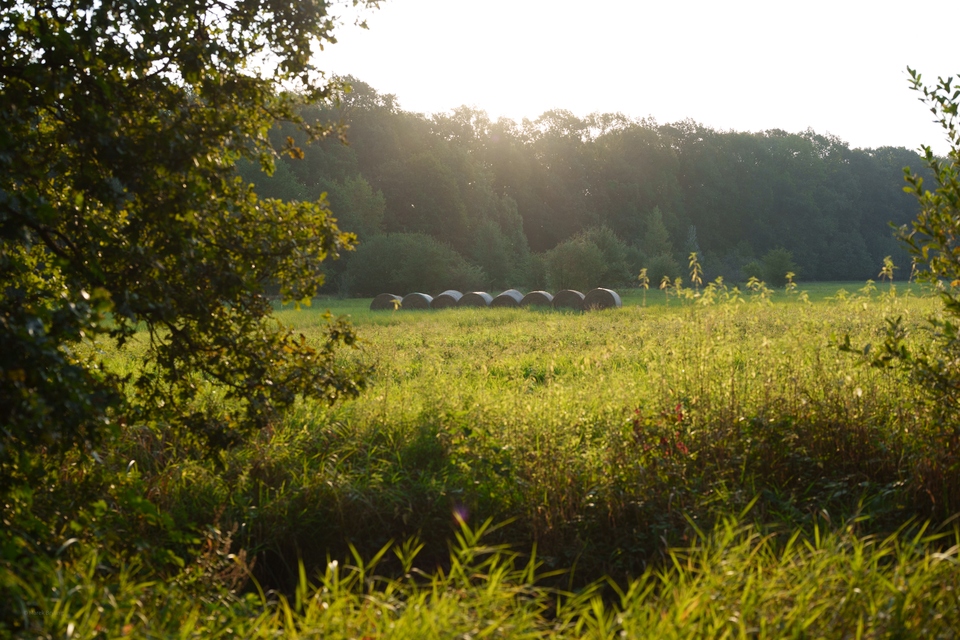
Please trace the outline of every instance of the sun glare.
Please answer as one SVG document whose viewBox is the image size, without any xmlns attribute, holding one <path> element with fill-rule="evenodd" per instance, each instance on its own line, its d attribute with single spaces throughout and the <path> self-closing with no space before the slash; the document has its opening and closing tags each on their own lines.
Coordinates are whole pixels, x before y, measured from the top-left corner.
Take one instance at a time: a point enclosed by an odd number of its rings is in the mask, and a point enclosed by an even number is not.
<svg viewBox="0 0 960 640">
<path fill-rule="evenodd" d="M 567 109 L 581 116 L 593 112 L 621 112 L 635 118 L 652 116 L 662 123 L 690 118 L 721 130 L 808 129 L 837 135 L 855 146 L 916 146 L 939 139 L 936 127 L 924 122 L 922 108 L 907 89 L 906 68 L 909 64 L 931 78 L 957 71 L 945 66 L 952 38 L 946 27 L 960 20 L 960 4 L 938 6 L 938 20 L 911 29 L 896 11 L 884 11 L 874 2 L 811 2 L 802 6 L 743 1 L 721 5 L 711 2 L 666 3 L 597 1 L 586 10 L 580 3 L 492 0 L 479 12 L 475 6 L 439 0 L 408 0 L 389 3 L 367 16 L 369 31 L 349 26 L 340 32 L 339 43 L 323 52 L 322 68 L 357 77 L 382 92 L 396 94 L 403 109 L 419 112 L 442 112 L 464 104 L 486 110 L 492 118 L 531 119 L 550 109 Z"/>
</svg>

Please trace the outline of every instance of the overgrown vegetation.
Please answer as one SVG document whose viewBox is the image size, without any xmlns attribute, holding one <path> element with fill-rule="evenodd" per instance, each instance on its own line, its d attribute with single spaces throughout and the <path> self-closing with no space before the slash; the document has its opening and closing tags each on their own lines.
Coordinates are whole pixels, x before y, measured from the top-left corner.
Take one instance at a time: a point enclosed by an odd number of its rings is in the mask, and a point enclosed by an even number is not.
<svg viewBox="0 0 960 640">
<path fill-rule="evenodd" d="M 75 538 L 30 584 L 48 591 L 14 590 L 27 612 L 51 611 L 60 598 L 71 603 L 62 623 L 123 625 L 161 635 L 180 618 L 196 620 L 198 634 L 228 629 L 257 636 L 278 628 L 347 636 L 436 628 L 438 636 L 492 627 L 502 635 L 643 632 L 720 634 L 725 629 L 755 629 L 773 637 L 805 625 L 827 636 L 862 627 L 875 633 L 950 628 L 957 560 L 951 523 L 959 480 L 940 441 L 939 409 L 902 377 L 859 365 L 834 346 L 844 332 L 860 343 L 878 339 L 886 315 L 918 327 L 938 306 L 937 299 L 870 287 L 807 304 L 798 293 L 727 290 L 715 285 L 716 295 L 697 294 L 643 307 L 640 292 L 627 297 L 622 310 L 580 315 L 517 310 L 353 313 L 364 339 L 362 360 L 377 367 L 368 394 L 338 406 L 302 402 L 286 420 L 215 462 L 198 460 L 186 444 L 158 428 L 130 430 L 101 462 L 72 460 L 58 473 L 73 480 L 19 503 L 23 512 L 49 519 L 76 491 L 110 479 L 103 506 L 61 525 L 62 539 Z M 311 339 L 323 337 L 319 312 L 289 310 L 277 314 Z M 504 524 L 447 552 L 447 541 L 466 533 L 457 518 L 479 532 L 487 520 Z M 167 549 L 189 561 L 185 571 L 156 558 L 147 560 Z M 104 587 L 128 599 L 96 613 Z M 374 569 L 355 570 L 394 540 L 401 557 L 387 550 Z M 256 576 L 240 597 L 229 592 L 249 574 Z M 57 629 L 53 618 L 27 617 L 27 621 Z M 119 370 L 137 364 L 110 354 Z M 149 495 L 155 512 L 134 500 Z"/>
<path fill-rule="evenodd" d="M 0 30 L 0 173 L 0 633 L 41 637 L 208 636 L 614 637 L 621 636 L 955 636 L 960 623 L 960 473 L 956 403 L 960 271 L 955 230 L 959 216 L 957 92 L 949 78 L 922 90 L 954 147 L 946 161 L 925 153 L 937 190 L 907 173 L 922 213 L 907 236 L 923 285 L 896 288 L 893 257 L 885 258 L 876 283 L 822 297 L 794 279 L 819 243 L 767 250 L 742 288 L 724 281 L 709 264 L 751 265 L 749 245 L 712 255 L 694 224 L 676 234 L 674 211 L 636 207 L 640 183 L 587 183 L 570 160 L 632 136 L 663 152 L 658 135 L 678 140 L 680 164 L 709 152 L 710 131 L 593 119 L 601 134 L 559 112 L 548 113 L 520 137 L 503 122 L 503 148 L 471 132 L 477 113 L 436 120 L 447 141 L 465 139 L 461 170 L 477 171 L 464 188 L 429 148 L 378 164 L 380 194 L 356 172 L 346 151 L 306 157 L 307 174 L 282 164 L 275 182 L 309 196 L 318 161 L 345 216 L 376 249 L 369 257 L 415 278 L 436 278 L 446 264 L 466 283 L 526 273 L 554 286 L 583 286 L 638 274 L 641 287 L 622 309 L 586 314 L 545 314 L 528 309 L 355 313 L 365 339 L 327 313 L 274 307 L 267 294 L 306 302 L 326 274 L 349 287 L 352 272 L 320 264 L 354 240 L 336 227 L 321 196 L 312 203 L 259 199 L 235 174 L 237 160 L 273 164 L 267 133 L 280 115 L 306 128 L 332 87 L 316 82 L 308 45 L 332 40 L 328 3 L 196 3 L 186 12 L 150 0 L 136 3 L 4 4 Z M 859 157 L 832 139 L 771 133 L 756 137 L 745 149 L 773 146 L 835 181 Z M 813 180 L 793 195 L 811 232 L 829 238 L 839 263 L 867 255 L 855 229 L 835 228 Z M 420 127 L 386 97 L 361 91 L 358 112 Z M 510 166 L 510 176 L 536 177 L 534 191 L 490 191 L 482 173 Z M 564 185 L 587 200 L 551 199 Z M 619 236 L 624 226 L 646 233 L 627 244 Z M 277 65 L 256 73 L 253 58 Z M 605 206 L 584 204 L 604 193 Z M 292 138 L 284 151 L 302 155 Z"/>
</svg>

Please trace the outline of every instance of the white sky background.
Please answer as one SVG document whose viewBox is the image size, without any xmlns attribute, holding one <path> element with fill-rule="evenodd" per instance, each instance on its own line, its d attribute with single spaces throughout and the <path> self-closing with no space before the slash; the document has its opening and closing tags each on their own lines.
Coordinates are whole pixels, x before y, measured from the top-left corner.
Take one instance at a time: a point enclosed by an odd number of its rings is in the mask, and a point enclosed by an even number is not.
<svg viewBox="0 0 960 640">
<path fill-rule="evenodd" d="M 492 118 L 533 119 L 549 109 L 566 109 L 581 117 L 593 112 L 619 112 L 634 118 L 653 116 L 660 124 L 689 118 L 719 130 L 756 131 L 777 128 L 797 133 L 808 128 L 840 137 L 854 147 L 904 146 L 913 150 L 926 143 L 939 153 L 946 152 L 945 136 L 908 86 L 906 66 L 918 69 L 929 84 L 939 75 L 960 75 L 960 0 L 893 2 L 886 0 L 752 0 L 651 2 L 647 0 L 484 0 L 385 0 L 380 10 L 365 13 L 369 31 L 348 24 L 337 31 L 338 42 L 317 56 L 318 66 L 326 72 L 355 76 L 381 93 L 395 94 L 402 109 L 424 113 L 444 112 L 463 104 L 485 110 Z"/>
</svg>

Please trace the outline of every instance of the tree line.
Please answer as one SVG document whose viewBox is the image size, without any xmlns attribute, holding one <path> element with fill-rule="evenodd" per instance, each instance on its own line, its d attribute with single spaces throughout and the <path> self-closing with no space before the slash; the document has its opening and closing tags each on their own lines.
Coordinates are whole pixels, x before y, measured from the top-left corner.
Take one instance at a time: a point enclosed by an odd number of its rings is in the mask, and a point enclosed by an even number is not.
<svg viewBox="0 0 960 640">
<path fill-rule="evenodd" d="M 351 77 L 352 91 L 333 100 L 303 108 L 306 121 L 341 123 L 350 144 L 331 136 L 311 145 L 295 127 L 280 124 L 270 133 L 276 148 L 295 143 L 303 153 L 282 155 L 271 177 L 250 161 L 239 164 L 240 174 L 254 184 L 259 195 L 288 201 L 315 200 L 325 194 L 342 229 L 356 233 L 360 247 L 328 266 L 326 292 L 349 295 L 461 289 L 618 287 L 633 284 L 642 268 L 655 286 L 664 277 L 681 277 L 689 254 L 696 251 L 706 278 L 740 282 L 754 275 L 774 284 L 791 270 L 804 280 L 861 280 L 876 277 L 885 255 L 906 266 L 910 259 L 889 229 L 915 219 L 918 202 L 903 191 L 903 168 L 924 165 L 918 153 L 903 148 L 853 149 L 838 137 L 814 133 L 720 131 L 689 121 L 666 124 L 614 114 L 596 114 L 583 118 L 562 110 L 548 111 L 534 121 L 491 120 L 485 112 L 467 107 L 429 116 L 401 110 L 395 98 Z"/>
</svg>

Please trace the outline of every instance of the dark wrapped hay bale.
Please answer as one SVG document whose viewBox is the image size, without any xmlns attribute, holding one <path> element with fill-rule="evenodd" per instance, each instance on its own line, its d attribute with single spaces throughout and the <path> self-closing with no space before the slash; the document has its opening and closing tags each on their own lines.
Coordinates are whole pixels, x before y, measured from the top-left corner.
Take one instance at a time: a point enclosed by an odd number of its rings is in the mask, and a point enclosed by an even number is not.
<svg viewBox="0 0 960 640">
<path fill-rule="evenodd" d="M 411 293 L 403 297 L 401 305 L 401 308 L 405 310 L 415 310 L 430 309 L 431 303 L 433 299 L 431 296 L 421 293 Z"/>
<path fill-rule="evenodd" d="M 524 296 L 520 302 L 520 306 L 541 306 L 552 307 L 553 295 L 545 291 L 537 290 L 529 293 Z"/>
<path fill-rule="evenodd" d="M 401 297 L 393 294 L 383 293 L 375 297 L 370 304 L 370 310 L 374 311 L 383 310 L 394 310 L 399 307 L 395 303 L 401 303 Z"/>
<path fill-rule="evenodd" d="M 620 296 L 613 290 L 602 288 L 597 288 L 588 292 L 584 298 L 582 306 L 583 310 L 596 310 L 614 308 L 621 308 L 622 304 Z"/>
<path fill-rule="evenodd" d="M 490 304 L 491 307 L 517 307 L 524 297 L 520 292 L 514 289 L 508 289 L 494 298 Z"/>
<path fill-rule="evenodd" d="M 584 294 L 578 291 L 572 290 L 562 290 L 553 297 L 552 305 L 554 309 L 561 309 L 582 310 L 583 306 Z"/>
<path fill-rule="evenodd" d="M 454 290 L 447 290 L 435 297 L 430 305 L 432 309 L 452 308 L 457 306 L 457 304 L 463 295 L 461 292 Z"/>
<path fill-rule="evenodd" d="M 459 307 L 488 307 L 492 301 L 492 296 L 485 292 L 471 292 L 462 296 L 457 305 Z"/>
</svg>

